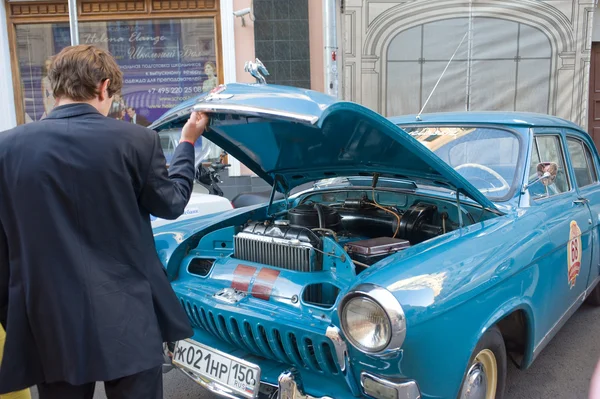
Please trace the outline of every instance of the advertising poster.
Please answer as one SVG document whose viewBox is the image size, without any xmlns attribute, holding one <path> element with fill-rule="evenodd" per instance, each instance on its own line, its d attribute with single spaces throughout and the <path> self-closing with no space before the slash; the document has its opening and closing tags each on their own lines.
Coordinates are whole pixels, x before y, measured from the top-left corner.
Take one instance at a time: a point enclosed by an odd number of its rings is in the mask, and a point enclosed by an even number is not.
<svg viewBox="0 0 600 399">
<path fill-rule="evenodd" d="M 215 43 L 215 29 L 213 18 L 199 19 L 170 19 L 135 21 L 87 22 L 79 24 L 80 44 L 92 44 L 109 51 L 116 59 L 124 75 L 123 93 L 114 97 L 110 117 L 146 126 L 150 124 L 169 109 L 188 99 L 209 91 L 218 85 Z M 44 119 L 55 105 L 47 73 L 51 57 L 70 44 L 69 24 L 34 24 L 17 26 L 17 36 L 26 122 Z"/>
</svg>

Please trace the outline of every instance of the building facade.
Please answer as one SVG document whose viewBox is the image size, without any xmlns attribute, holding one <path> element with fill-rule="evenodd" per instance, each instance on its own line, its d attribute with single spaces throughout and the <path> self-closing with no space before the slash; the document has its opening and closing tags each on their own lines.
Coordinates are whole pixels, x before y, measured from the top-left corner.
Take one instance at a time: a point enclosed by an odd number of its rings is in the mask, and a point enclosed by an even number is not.
<svg viewBox="0 0 600 399">
<path fill-rule="evenodd" d="M 413 113 L 470 110 L 530 111 L 558 115 L 588 129 L 600 145 L 600 73 L 594 72 L 600 59 L 600 36 L 596 0 L 338 0 L 338 27 L 339 47 L 337 58 L 341 98 L 360 103 L 388 116 Z M 269 70 L 268 82 L 325 91 L 325 57 L 331 57 L 331 51 L 324 49 L 323 1 L 318 0 L 77 0 L 79 42 L 98 45 L 109 50 L 117 59 L 126 76 L 122 95 L 116 99 L 110 116 L 147 125 L 178 102 L 210 90 L 220 83 L 254 81 L 243 69 L 246 61 L 259 58 Z M 52 95 L 45 72 L 48 58 L 70 44 L 68 0 L 0 0 L 0 114 L 0 130 L 43 118 L 53 107 Z M 233 159 L 229 175 L 238 179 L 224 178 L 223 190 L 229 198 L 241 191 L 266 189 L 244 166 Z M 248 8 L 253 12 L 242 17 L 234 17 L 234 12 Z M 218 158 L 220 151 L 215 146 L 206 161 Z"/>
<path fill-rule="evenodd" d="M 595 0 L 345 0 L 343 19 L 344 98 L 359 102 L 387 116 L 426 112 L 495 110 L 500 111 L 527 111 L 556 115 L 587 127 L 587 96 Z"/>
<path fill-rule="evenodd" d="M 323 90 L 323 38 L 321 1 L 293 0 L 77 0 L 77 32 L 80 44 L 91 44 L 104 48 L 113 54 L 124 73 L 124 85 L 121 95 L 115 96 L 109 117 L 144 125 L 148 125 L 177 103 L 211 90 L 218 84 L 232 82 L 252 82 L 253 78 L 243 71 L 245 62 L 258 57 L 270 71 L 268 82 Z M 0 81 L 0 131 L 22 124 L 42 119 L 54 108 L 54 99 L 47 75 L 47 67 L 51 56 L 71 44 L 68 0 L 0 0 L 0 70 L 2 74 Z M 247 189 L 263 186 L 250 177 L 251 173 L 234 159 L 228 159 L 232 166 L 229 175 L 245 179 L 225 179 L 223 189 L 229 197 Z M 213 145 L 206 162 L 219 159 L 220 149 Z M 236 18 L 234 11 L 250 8 L 252 12 Z"/>
</svg>

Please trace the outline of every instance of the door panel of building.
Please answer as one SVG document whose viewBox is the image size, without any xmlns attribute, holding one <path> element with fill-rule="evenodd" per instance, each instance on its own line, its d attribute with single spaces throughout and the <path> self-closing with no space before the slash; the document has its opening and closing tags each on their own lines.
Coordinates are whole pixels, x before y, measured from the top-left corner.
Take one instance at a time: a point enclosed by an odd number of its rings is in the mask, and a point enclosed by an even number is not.
<svg viewBox="0 0 600 399">
<path fill-rule="evenodd" d="M 588 132 L 592 138 L 597 148 L 600 148 L 600 42 L 593 42 L 592 45 L 591 55 L 590 74 L 589 111 Z"/>
</svg>

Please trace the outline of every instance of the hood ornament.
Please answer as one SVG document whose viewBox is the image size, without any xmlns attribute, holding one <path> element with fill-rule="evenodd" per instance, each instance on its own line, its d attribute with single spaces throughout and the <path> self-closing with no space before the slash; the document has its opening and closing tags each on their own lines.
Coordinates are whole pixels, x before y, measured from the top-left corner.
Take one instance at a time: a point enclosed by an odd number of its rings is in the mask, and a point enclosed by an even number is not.
<svg viewBox="0 0 600 399">
<path fill-rule="evenodd" d="M 250 73 L 256 80 L 258 84 L 266 84 L 266 80 L 264 76 L 269 76 L 269 72 L 260 60 L 256 57 L 255 62 L 249 61 L 245 62 L 244 71 Z"/>
</svg>

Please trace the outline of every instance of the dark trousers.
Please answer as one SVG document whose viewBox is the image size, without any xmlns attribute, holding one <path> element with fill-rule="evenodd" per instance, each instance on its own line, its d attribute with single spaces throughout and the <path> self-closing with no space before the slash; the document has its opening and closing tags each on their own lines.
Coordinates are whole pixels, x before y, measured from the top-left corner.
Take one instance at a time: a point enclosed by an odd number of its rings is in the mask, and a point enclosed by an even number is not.
<svg viewBox="0 0 600 399">
<path fill-rule="evenodd" d="M 107 399 L 163 399 L 162 366 L 114 380 L 104 382 Z M 56 382 L 58 383 L 38 384 L 39 399 L 93 399 L 95 386 L 95 382 L 77 386 L 62 382 Z"/>
</svg>

